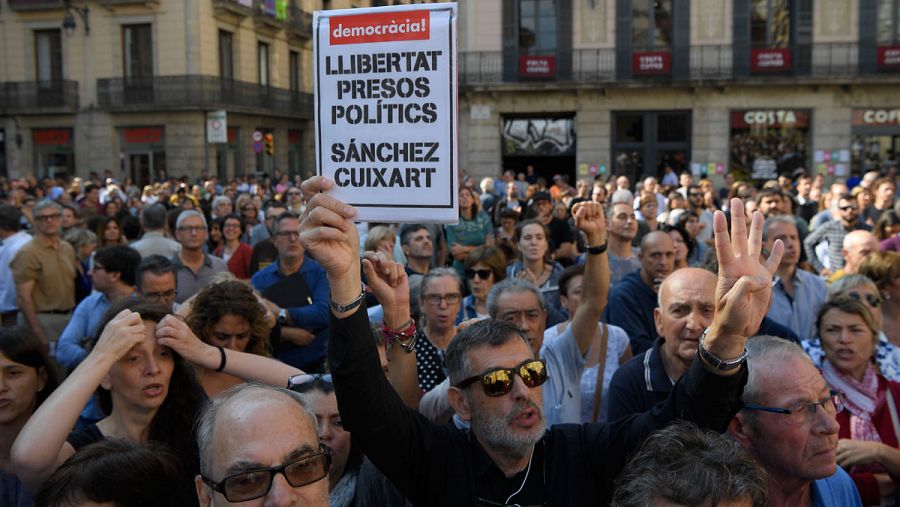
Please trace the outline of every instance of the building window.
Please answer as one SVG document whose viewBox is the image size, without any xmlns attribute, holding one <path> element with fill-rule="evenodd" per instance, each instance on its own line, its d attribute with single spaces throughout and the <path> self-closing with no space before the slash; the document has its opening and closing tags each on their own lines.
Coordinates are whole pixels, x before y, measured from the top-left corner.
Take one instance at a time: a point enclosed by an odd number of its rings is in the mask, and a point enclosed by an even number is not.
<svg viewBox="0 0 900 507">
<path fill-rule="evenodd" d="M 259 79 L 259 84 L 263 86 L 269 86 L 270 82 L 269 77 L 269 44 L 262 42 L 258 42 L 258 63 L 259 67 L 258 71 Z"/>
<path fill-rule="evenodd" d="M 230 80 L 234 79 L 233 50 L 234 46 L 233 35 L 230 31 L 219 30 L 219 50 L 220 78 Z"/>
<path fill-rule="evenodd" d="M 56 29 L 50 30 L 39 30 L 34 32 L 36 79 L 42 87 L 49 86 L 62 80 L 62 55 L 60 34 L 60 30 Z"/>
<path fill-rule="evenodd" d="M 128 81 L 136 81 L 153 76 L 152 37 L 150 24 L 140 24 L 136 25 L 126 25 L 122 27 L 123 38 L 124 76 Z"/>
<path fill-rule="evenodd" d="M 660 50 L 671 49 L 673 28 L 672 19 L 672 0 L 634 0 L 632 7 L 632 47 L 636 50 Z"/>
<path fill-rule="evenodd" d="M 900 44 L 900 3 L 896 0 L 878 0 L 877 29 L 877 43 L 881 46 Z"/>
<path fill-rule="evenodd" d="M 296 92 L 300 90 L 300 57 L 299 52 L 291 50 L 289 54 L 289 70 L 290 90 Z"/>
<path fill-rule="evenodd" d="M 755 48 L 789 48 L 791 43 L 791 17 L 789 0 L 751 0 L 751 24 L 750 28 L 751 46 Z"/>
<path fill-rule="evenodd" d="M 521 0 L 519 26 L 519 49 L 521 55 L 549 55 L 556 52 L 557 44 L 557 20 L 554 0 Z"/>
</svg>

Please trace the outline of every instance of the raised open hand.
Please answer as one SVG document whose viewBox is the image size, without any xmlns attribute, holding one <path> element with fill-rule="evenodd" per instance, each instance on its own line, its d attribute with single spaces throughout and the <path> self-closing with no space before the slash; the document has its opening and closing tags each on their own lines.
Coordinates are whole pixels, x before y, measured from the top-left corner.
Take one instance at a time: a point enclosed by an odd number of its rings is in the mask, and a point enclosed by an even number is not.
<svg viewBox="0 0 900 507">
<path fill-rule="evenodd" d="M 359 270 L 359 237 L 355 225 L 350 219 L 357 214 L 354 208 L 323 192 L 333 187 L 334 182 L 318 175 L 303 182 L 301 188 L 308 203 L 307 207 L 301 218 L 300 237 L 305 250 L 323 266 L 330 278 L 341 278 Z"/>
<path fill-rule="evenodd" d="M 771 293 L 771 281 L 785 249 L 780 239 L 776 241 L 768 258 L 764 263 L 760 261 L 762 238 L 763 215 L 757 210 L 753 215 L 748 234 L 743 204 L 739 198 L 731 200 L 731 237 L 727 231 L 726 217 L 718 210 L 714 217 L 715 244 L 719 267 L 716 294 L 716 312 L 712 326 L 715 331 L 714 335 L 749 337 L 758 330 L 761 321 L 767 312 Z"/>
<path fill-rule="evenodd" d="M 601 204 L 588 201 L 585 201 L 575 204 L 572 209 L 572 214 L 574 218 L 576 227 L 585 234 L 589 246 L 598 246 L 606 241 L 606 227 L 605 216 L 603 208 Z"/>
</svg>

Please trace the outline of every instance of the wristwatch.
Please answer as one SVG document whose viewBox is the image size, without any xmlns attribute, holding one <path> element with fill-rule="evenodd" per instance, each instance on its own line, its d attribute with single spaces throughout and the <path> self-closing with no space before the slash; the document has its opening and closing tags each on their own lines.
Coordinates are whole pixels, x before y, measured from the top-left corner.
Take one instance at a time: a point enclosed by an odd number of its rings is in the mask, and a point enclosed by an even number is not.
<svg viewBox="0 0 900 507">
<path fill-rule="evenodd" d="M 730 360 L 724 360 L 716 356 L 706 348 L 704 342 L 710 328 L 706 328 L 700 338 L 699 345 L 699 354 L 702 359 L 715 369 L 725 371 L 729 371 L 738 368 L 745 363 L 748 356 L 748 352 L 745 346 L 743 353 L 738 358 Z"/>
<path fill-rule="evenodd" d="M 277 317 L 277 323 L 280 325 L 285 325 L 287 321 L 287 309 L 283 308 L 279 310 Z"/>
<path fill-rule="evenodd" d="M 594 255 L 598 255 L 603 253 L 607 251 L 608 244 L 609 243 L 605 242 L 601 245 L 595 246 L 586 246 L 586 250 L 588 254 Z"/>
</svg>

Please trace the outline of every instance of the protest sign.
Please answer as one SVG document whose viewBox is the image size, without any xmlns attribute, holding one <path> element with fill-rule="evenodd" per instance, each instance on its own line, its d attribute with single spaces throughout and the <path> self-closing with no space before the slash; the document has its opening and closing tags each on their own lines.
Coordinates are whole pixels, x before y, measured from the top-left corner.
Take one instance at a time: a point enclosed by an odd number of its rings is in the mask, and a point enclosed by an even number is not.
<svg viewBox="0 0 900 507">
<path fill-rule="evenodd" d="M 454 223 L 458 220 L 457 185 L 457 8 L 455 3 L 446 3 L 314 12 L 313 29 L 317 173 L 335 181 L 334 196 L 357 207 L 361 221 L 418 222 Z"/>
</svg>

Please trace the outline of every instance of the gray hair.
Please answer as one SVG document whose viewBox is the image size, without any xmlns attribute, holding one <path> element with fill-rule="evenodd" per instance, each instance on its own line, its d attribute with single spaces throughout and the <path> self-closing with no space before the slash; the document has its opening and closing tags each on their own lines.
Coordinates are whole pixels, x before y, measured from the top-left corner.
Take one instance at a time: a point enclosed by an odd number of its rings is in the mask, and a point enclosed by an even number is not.
<svg viewBox="0 0 900 507">
<path fill-rule="evenodd" d="M 609 205 L 615 204 L 620 202 L 628 204 L 633 205 L 634 198 L 633 194 L 630 190 L 624 189 L 619 189 L 614 192 L 609 200 Z"/>
<path fill-rule="evenodd" d="M 231 200 L 228 196 L 222 195 L 220 195 L 213 199 L 213 200 L 211 204 L 213 209 L 214 209 L 218 206 L 226 202 L 230 204 L 233 204 Z"/>
<path fill-rule="evenodd" d="M 639 450 L 629 461 L 622 474 L 616 481 L 615 494 L 612 505 L 616 507 L 643 507 L 656 504 L 656 500 L 665 499 L 680 505 L 717 505 L 749 499 L 754 507 L 764 507 L 768 505 L 768 490 L 765 472 L 756 463 L 750 453 L 735 442 L 720 434 L 699 428 L 693 424 L 685 422 L 676 422 L 650 435 Z"/>
<path fill-rule="evenodd" d="M 497 300 L 504 292 L 530 292 L 534 294 L 538 300 L 542 310 L 546 310 L 542 294 L 539 288 L 530 282 L 516 277 L 509 277 L 494 285 L 491 289 L 487 297 L 488 312 L 491 318 L 497 319 Z"/>
<path fill-rule="evenodd" d="M 165 207 L 158 203 L 156 203 L 144 208 L 141 213 L 141 221 L 145 230 L 149 231 L 162 229 L 166 226 L 167 211 Z"/>
<path fill-rule="evenodd" d="M 763 242 L 769 240 L 769 228 L 775 224 L 781 224 L 792 225 L 797 229 L 797 223 L 794 217 L 790 215 L 775 215 L 767 218 L 763 224 L 762 237 Z"/>
<path fill-rule="evenodd" d="M 72 245 L 75 250 L 77 258 L 80 248 L 88 244 L 97 243 L 97 237 L 94 232 L 86 229 L 78 228 L 74 228 L 65 233 L 63 239 Z"/>
<path fill-rule="evenodd" d="M 184 221 L 188 218 L 192 217 L 196 217 L 200 218 L 202 222 L 204 227 L 208 227 L 207 221 L 202 213 L 196 210 L 191 209 L 183 211 L 178 215 L 176 222 L 176 229 L 180 229 Z"/>
<path fill-rule="evenodd" d="M 267 395 L 283 395 L 296 402 L 310 421 L 318 436 L 317 421 L 310 403 L 307 398 L 303 395 L 284 388 L 278 388 L 254 382 L 250 382 L 237 385 L 208 400 L 202 408 L 197 418 L 195 430 L 200 456 L 200 466 L 201 474 L 208 476 L 212 470 L 212 448 L 215 435 L 216 420 L 225 404 L 240 403 L 239 398 L 246 396 L 257 398 Z"/>
<path fill-rule="evenodd" d="M 51 208 L 61 213 L 63 209 L 61 205 L 56 202 L 49 199 L 43 199 L 36 204 L 32 209 L 32 214 L 35 214 L 44 209 Z"/>
<path fill-rule="evenodd" d="M 516 326 L 499 320 L 491 319 L 484 319 L 469 326 L 453 338 L 446 351 L 445 361 L 451 385 L 457 384 L 463 380 L 476 373 L 471 371 L 471 365 L 467 354 L 469 350 L 478 347 L 499 347 L 518 337 L 531 349 L 526 338 Z"/>
<path fill-rule="evenodd" d="M 848 274 L 833 282 L 828 288 L 827 299 L 831 300 L 840 295 L 844 295 L 852 289 L 861 285 L 866 287 L 875 293 L 880 294 L 879 290 L 874 282 L 866 276 L 858 274 Z"/>
<path fill-rule="evenodd" d="M 800 346 L 793 342 L 777 337 L 765 335 L 751 337 L 747 342 L 746 346 L 748 353 L 748 379 L 744 389 L 742 399 L 744 403 L 759 403 L 763 395 L 760 385 L 760 378 L 765 375 L 765 371 L 781 366 L 789 360 L 797 358 L 815 367 L 811 359 Z"/>
<path fill-rule="evenodd" d="M 452 268 L 441 267 L 430 269 L 423 277 L 420 283 L 419 292 L 420 300 L 428 285 L 433 280 L 440 277 L 451 277 L 457 284 L 461 295 L 465 293 L 465 287 L 462 279 L 458 273 Z"/>
</svg>

